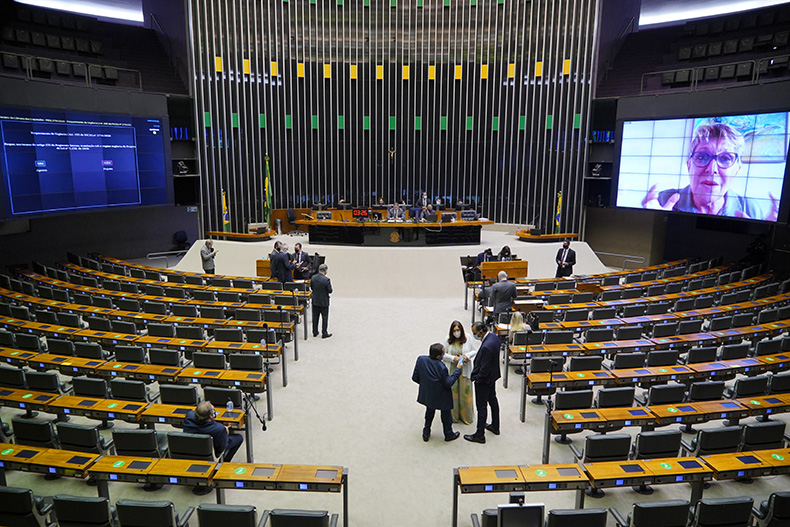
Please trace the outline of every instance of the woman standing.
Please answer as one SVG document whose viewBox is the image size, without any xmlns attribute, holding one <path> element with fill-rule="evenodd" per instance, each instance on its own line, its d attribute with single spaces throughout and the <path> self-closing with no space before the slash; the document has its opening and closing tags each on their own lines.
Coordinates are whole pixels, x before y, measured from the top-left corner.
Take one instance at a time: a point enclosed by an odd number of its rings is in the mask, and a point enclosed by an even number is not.
<svg viewBox="0 0 790 527">
<path fill-rule="evenodd" d="M 452 387 L 453 403 L 452 416 L 454 422 L 460 422 L 471 425 L 474 421 L 475 410 L 472 393 L 472 384 L 470 378 L 472 367 L 472 360 L 478 352 L 473 348 L 471 340 L 467 340 L 462 322 L 456 320 L 451 323 L 448 337 L 445 343 L 445 354 L 442 359 L 449 364 L 455 365 L 461 356 L 465 356 L 462 368 L 462 375 Z"/>
</svg>

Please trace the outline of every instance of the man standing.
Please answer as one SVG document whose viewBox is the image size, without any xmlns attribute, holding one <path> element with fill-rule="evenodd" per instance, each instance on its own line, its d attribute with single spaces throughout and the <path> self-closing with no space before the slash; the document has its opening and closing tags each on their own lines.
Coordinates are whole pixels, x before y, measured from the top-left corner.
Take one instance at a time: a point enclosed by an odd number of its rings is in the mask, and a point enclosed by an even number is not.
<svg viewBox="0 0 790 527">
<path fill-rule="evenodd" d="M 477 431 L 471 435 L 464 435 L 464 440 L 485 444 L 485 429 L 496 435 L 500 435 L 500 423 L 499 406 L 495 389 L 496 380 L 500 378 L 499 354 L 501 345 L 500 339 L 496 334 L 488 332 L 487 326 L 481 322 L 475 322 L 471 328 L 475 339 L 482 342 L 475 359 L 470 378 L 474 384 L 477 414 Z M 487 424 L 488 405 L 491 409 L 491 423 Z"/>
<path fill-rule="evenodd" d="M 183 424 L 184 433 L 201 434 L 206 434 L 212 437 L 215 456 L 221 461 L 230 462 L 243 442 L 243 436 L 231 433 L 230 428 L 215 421 L 216 412 L 211 402 L 205 401 L 198 403 L 195 409 L 188 412 Z M 208 494 L 213 490 L 211 486 L 198 486 L 193 489 L 193 493 L 200 495 Z"/>
<path fill-rule="evenodd" d="M 309 275 L 312 264 L 308 254 L 302 250 L 302 244 L 297 242 L 294 246 L 294 253 L 292 261 L 295 266 L 293 274 L 295 279 L 305 279 L 309 278 Z"/>
<path fill-rule="evenodd" d="M 430 202 L 431 204 L 430 200 L 427 195 L 427 192 L 424 191 L 418 199 L 415 205 L 421 207 L 427 207 Z"/>
<path fill-rule="evenodd" d="M 318 325 L 319 315 L 322 319 L 322 338 L 328 338 L 332 336 L 328 331 L 328 320 L 330 299 L 329 295 L 333 292 L 330 278 L 326 276 L 328 269 L 327 264 L 321 264 L 318 270 L 319 272 L 312 276 L 310 283 L 312 292 L 312 313 L 313 337 L 318 337 Z"/>
<path fill-rule="evenodd" d="M 277 278 L 282 283 L 293 282 L 292 271 L 295 267 L 295 265 L 289 261 L 289 257 L 287 252 L 288 246 L 284 243 L 279 246 L 279 252 L 273 254 L 270 266 L 271 265 L 272 276 Z"/>
<path fill-rule="evenodd" d="M 569 248 L 569 241 L 565 240 L 561 249 L 558 250 L 556 259 L 557 267 L 556 278 L 571 276 L 573 273 L 573 266 L 576 262 L 575 250 Z"/>
<path fill-rule="evenodd" d="M 205 245 L 200 249 L 200 253 L 202 261 L 202 266 L 205 274 L 215 274 L 215 266 L 214 259 L 218 251 L 213 249 L 213 241 L 209 239 L 210 240 L 206 240 Z"/>
<path fill-rule="evenodd" d="M 491 303 L 493 307 L 493 311 L 495 323 L 498 321 L 498 315 L 501 313 L 506 313 L 511 310 L 513 301 L 517 295 L 517 291 L 515 283 L 508 281 L 508 274 L 504 271 L 498 272 L 498 281 L 491 289 L 490 293 Z"/>
<path fill-rule="evenodd" d="M 427 442 L 430 437 L 431 427 L 437 408 L 440 412 L 445 441 L 452 441 L 458 438 L 460 433 L 452 430 L 452 418 L 451 411 L 453 407 L 452 393 L 451 388 L 461 374 L 463 363 L 463 355 L 459 360 L 454 373 L 450 375 L 442 360 L 445 350 L 443 344 L 435 343 L 430 346 L 428 356 L 418 356 L 411 379 L 419 385 L 417 402 L 426 406 L 424 427 L 422 434 L 423 441 Z"/>
</svg>

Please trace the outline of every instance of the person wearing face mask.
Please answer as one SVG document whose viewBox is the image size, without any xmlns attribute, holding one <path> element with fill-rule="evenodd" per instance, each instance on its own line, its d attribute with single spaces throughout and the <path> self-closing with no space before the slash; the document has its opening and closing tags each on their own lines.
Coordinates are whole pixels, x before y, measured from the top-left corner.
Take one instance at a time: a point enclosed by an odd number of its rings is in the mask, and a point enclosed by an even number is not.
<svg viewBox="0 0 790 527">
<path fill-rule="evenodd" d="M 460 357 L 464 357 L 462 372 L 461 376 L 452 387 L 453 406 L 452 413 L 452 422 L 460 422 L 471 425 L 474 421 L 474 411 L 472 391 L 472 384 L 470 379 L 472 368 L 471 361 L 477 353 L 472 344 L 472 339 L 468 339 L 463 326 L 461 322 L 456 320 L 451 323 L 448 337 L 444 345 L 446 351 L 442 359 L 449 365 L 457 365 Z"/>
<path fill-rule="evenodd" d="M 476 340 L 482 342 L 475 358 L 470 378 L 474 384 L 477 415 L 477 422 L 476 433 L 469 435 L 464 435 L 465 440 L 482 444 L 486 443 L 485 433 L 486 429 L 495 435 L 500 435 L 500 410 L 496 394 L 495 383 L 501 376 L 499 354 L 500 356 L 501 341 L 497 335 L 488 331 L 487 326 L 481 322 L 475 322 L 472 326 L 472 332 Z M 491 410 L 491 423 L 487 423 L 488 413 L 488 406 Z"/>
<path fill-rule="evenodd" d="M 756 200 L 741 196 L 735 192 L 731 188 L 742 167 L 741 153 L 744 147 L 744 139 L 741 133 L 728 124 L 715 122 L 709 122 L 696 127 L 690 146 L 690 152 L 685 164 L 689 177 L 689 185 L 681 189 L 669 189 L 656 193 L 656 184 L 651 187 L 642 202 L 644 208 L 660 210 L 699 213 L 703 214 L 776 221 L 778 214 L 779 200 L 769 193 L 771 207 L 764 207 Z"/>
<path fill-rule="evenodd" d="M 463 357 L 459 362 L 453 373 L 449 374 L 447 367 L 443 364 L 442 359 L 445 352 L 444 346 L 438 342 L 430 346 L 429 355 L 418 357 L 413 371 L 412 380 L 419 385 L 417 401 L 426 407 L 424 425 L 422 433 L 423 441 L 429 442 L 432 424 L 436 409 L 440 411 L 445 441 L 449 442 L 458 438 L 460 433 L 453 430 L 451 412 L 453 405 L 451 388 L 460 376 L 463 365 Z"/>
<path fill-rule="evenodd" d="M 557 269 L 555 277 L 557 278 L 569 276 L 573 275 L 573 266 L 576 262 L 576 255 L 574 250 L 569 247 L 570 244 L 568 240 L 564 240 L 561 250 L 559 249 L 556 257 Z"/>
<path fill-rule="evenodd" d="M 310 278 L 310 270 L 312 266 L 311 260 L 308 254 L 302 250 L 301 242 L 294 245 L 294 251 L 291 260 L 295 267 L 293 271 L 293 275 L 294 279 L 306 279 Z"/>
</svg>

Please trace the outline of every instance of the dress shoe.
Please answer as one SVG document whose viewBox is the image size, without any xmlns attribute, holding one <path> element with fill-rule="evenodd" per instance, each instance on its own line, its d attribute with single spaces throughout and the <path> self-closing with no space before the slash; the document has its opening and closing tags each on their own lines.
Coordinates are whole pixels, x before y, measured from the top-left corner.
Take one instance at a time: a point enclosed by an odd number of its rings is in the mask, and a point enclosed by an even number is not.
<svg viewBox="0 0 790 527">
<path fill-rule="evenodd" d="M 445 442 L 448 442 L 453 441 L 459 437 L 460 436 L 460 432 L 455 431 L 453 434 L 444 438 Z"/>
<path fill-rule="evenodd" d="M 193 488 L 192 493 L 197 496 L 204 496 L 211 493 L 213 489 L 211 486 L 202 486 L 198 485 Z"/>
<path fill-rule="evenodd" d="M 489 431 L 495 435 L 500 435 L 500 431 L 498 429 L 494 429 L 492 425 L 491 424 L 487 424 L 485 427 L 485 429 Z"/>
<path fill-rule="evenodd" d="M 514 371 L 515 374 L 518 375 L 522 375 L 524 374 L 524 370 L 520 367 L 517 367 Z"/>
<path fill-rule="evenodd" d="M 323 340 L 324 339 L 332 337 L 332 334 L 331 333 L 327 333 L 327 334 L 322 335 Z"/>
<path fill-rule="evenodd" d="M 318 337 L 319 333 L 318 332 L 314 332 L 313 335 L 314 338 Z"/>
<path fill-rule="evenodd" d="M 484 444 L 486 443 L 485 437 L 483 436 L 472 435 L 474 434 L 470 435 L 463 435 L 464 439 L 468 441 L 473 442 Z"/>
<path fill-rule="evenodd" d="M 423 433 L 422 436 L 424 442 L 428 442 L 429 441 L 430 435 L 429 433 Z"/>
</svg>

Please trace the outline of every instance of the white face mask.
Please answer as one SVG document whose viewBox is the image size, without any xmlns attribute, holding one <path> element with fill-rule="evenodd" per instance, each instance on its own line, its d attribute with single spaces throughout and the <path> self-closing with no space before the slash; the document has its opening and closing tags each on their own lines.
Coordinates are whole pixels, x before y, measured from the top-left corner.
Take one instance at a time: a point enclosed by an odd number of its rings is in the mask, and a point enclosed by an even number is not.
<svg viewBox="0 0 790 527">
<path fill-rule="evenodd" d="M 455 338 L 460 338 L 461 336 L 461 331 L 454 331 L 453 335 L 454 335 Z"/>
<path fill-rule="evenodd" d="M 474 334 L 474 336 L 475 340 L 476 340 L 480 341 L 481 339 L 481 338 L 478 334 Z"/>
</svg>

